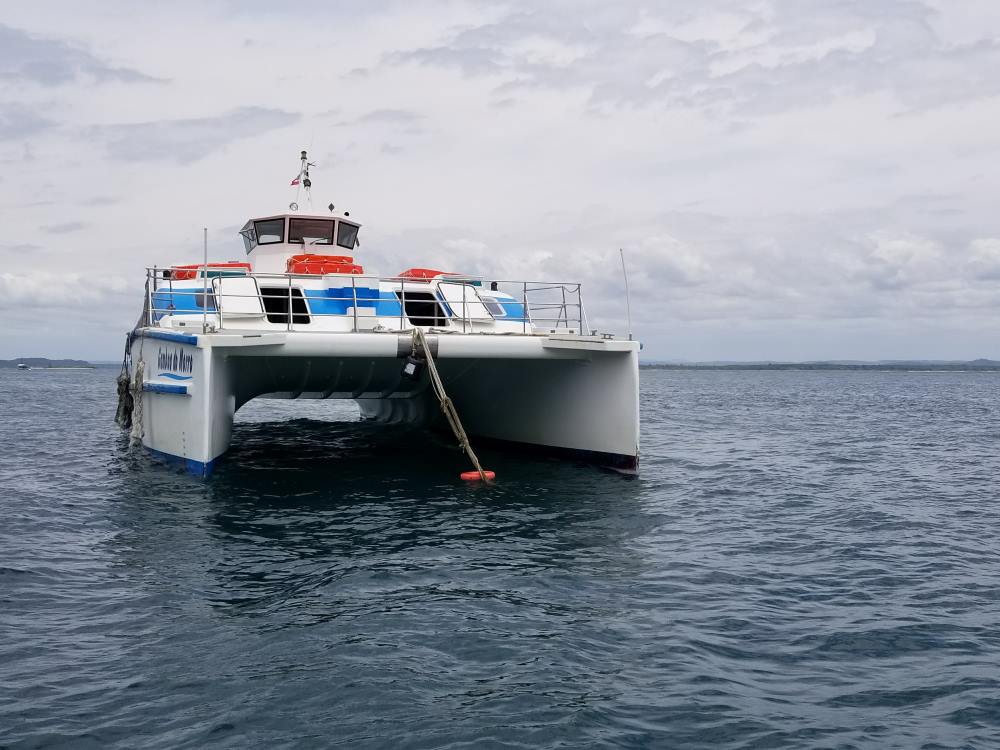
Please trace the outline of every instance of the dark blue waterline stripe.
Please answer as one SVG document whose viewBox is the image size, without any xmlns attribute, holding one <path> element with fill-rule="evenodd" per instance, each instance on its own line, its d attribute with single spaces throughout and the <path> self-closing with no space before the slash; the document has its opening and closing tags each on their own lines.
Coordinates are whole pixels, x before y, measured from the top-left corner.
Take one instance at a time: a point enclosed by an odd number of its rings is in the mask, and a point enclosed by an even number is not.
<svg viewBox="0 0 1000 750">
<path fill-rule="evenodd" d="M 143 391 L 154 393 L 177 395 L 188 395 L 188 389 L 186 385 L 176 385 L 157 383 L 152 383 L 148 382 L 143 384 Z"/>
<path fill-rule="evenodd" d="M 184 333 L 177 333 L 162 331 L 148 330 L 144 330 L 141 335 L 145 337 L 175 342 L 184 344 L 197 345 L 198 336 Z"/>
<path fill-rule="evenodd" d="M 192 376 L 185 376 L 167 372 L 158 373 L 158 377 L 164 377 L 175 380 L 192 380 Z"/>
<path fill-rule="evenodd" d="M 215 468 L 219 459 L 217 458 L 207 462 L 203 462 L 193 459 L 175 455 L 147 447 L 146 450 L 150 453 L 151 457 L 167 464 L 183 466 L 188 473 L 198 477 L 204 478 L 210 475 Z"/>
<path fill-rule="evenodd" d="M 543 445 L 472 435 L 474 445 L 482 443 L 526 455 L 543 455 L 595 465 L 600 468 L 610 470 L 626 476 L 638 476 L 638 455 L 620 454 L 589 450 Z"/>
</svg>

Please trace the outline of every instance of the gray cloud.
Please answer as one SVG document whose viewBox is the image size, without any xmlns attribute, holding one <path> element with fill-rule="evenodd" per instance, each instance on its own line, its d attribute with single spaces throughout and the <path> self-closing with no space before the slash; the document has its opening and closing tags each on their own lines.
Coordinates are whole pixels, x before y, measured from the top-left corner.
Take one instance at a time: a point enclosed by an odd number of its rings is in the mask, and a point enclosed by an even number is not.
<svg viewBox="0 0 1000 750">
<path fill-rule="evenodd" d="M 58 234 L 63 234 L 76 232 L 88 227 L 87 223 L 80 221 L 73 221 L 69 222 L 47 225 L 42 228 L 49 233 Z"/>
<path fill-rule="evenodd" d="M 56 86 L 80 81 L 88 78 L 96 81 L 149 82 L 158 80 L 133 69 L 113 66 L 88 52 L 65 41 L 31 35 L 21 30 L 0 24 L 0 78 L 21 82 L 28 81 L 45 86 Z"/>
<path fill-rule="evenodd" d="M 335 126 L 347 128 L 360 127 L 367 129 L 378 129 L 408 136 L 414 136 L 423 135 L 426 131 L 424 124 L 426 118 L 421 114 L 408 110 L 387 108 L 372 110 L 354 119 L 338 121 Z"/>
<path fill-rule="evenodd" d="M 180 163 L 194 162 L 235 141 L 249 138 L 293 124 L 300 119 L 300 114 L 262 107 L 243 107 L 218 116 L 210 117 L 103 126 L 92 129 L 92 134 L 105 141 L 110 157 L 126 161 L 174 161 Z"/>
<path fill-rule="evenodd" d="M 95 196 L 93 197 L 82 200 L 79 205 L 87 207 L 103 207 L 117 204 L 121 202 L 121 198 L 108 196 Z"/>
<path fill-rule="evenodd" d="M 411 111 L 398 109 L 378 109 L 369 112 L 358 118 L 356 122 L 361 124 L 372 123 L 383 123 L 399 125 L 410 125 L 423 120 L 422 116 Z"/>
<path fill-rule="evenodd" d="M 53 122 L 30 109 L 20 105 L 8 103 L 0 106 L 0 141 L 22 139 L 36 135 L 54 126 Z"/>
<path fill-rule="evenodd" d="M 12 245 L 0 244 L 0 252 L 4 253 L 8 253 L 12 255 L 32 255 L 43 251 L 43 247 L 30 243 L 21 243 Z"/>
<path fill-rule="evenodd" d="M 659 6 L 654 17 L 627 3 L 610 9 L 596 3 L 570 9 L 559 3 L 540 9 L 518 2 L 500 21 L 455 32 L 445 44 L 392 53 L 383 62 L 389 65 L 409 63 L 457 68 L 467 75 L 492 75 L 504 78 L 499 91 L 580 88 L 590 91 L 593 105 L 651 105 L 697 109 L 719 117 L 761 115 L 823 104 L 832 97 L 888 91 L 908 110 L 930 108 L 1000 94 L 1000 43 L 991 37 L 953 46 L 933 31 L 934 10 L 917 0 L 882 0 L 870 3 L 844 3 L 837 0 L 819 0 L 806 4 L 792 0 L 771 0 L 753 5 L 733 0 L 715 0 L 712 12 L 732 15 L 735 32 L 727 45 L 707 34 L 692 34 L 686 27 L 698 17 L 688 6 Z"/>
</svg>

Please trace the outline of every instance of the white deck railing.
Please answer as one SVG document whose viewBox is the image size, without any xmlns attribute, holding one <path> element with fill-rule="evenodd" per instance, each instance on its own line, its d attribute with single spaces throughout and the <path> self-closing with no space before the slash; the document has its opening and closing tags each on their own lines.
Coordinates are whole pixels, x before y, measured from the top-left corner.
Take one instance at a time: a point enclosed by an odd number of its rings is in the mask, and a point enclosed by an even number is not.
<svg viewBox="0 0 1000 750">
<path fill-rule="evenodd" d="M 183 269 L 198 274 L 194 279 L 174 280 L 175 268 L 147 268 L 143 325 L 156 325 L 167 315 L 201 315 L 206 327 L 210 321 L 215 330 L 246 328 L 246 314 L 231 314 L 227 321 L 227 307 L 245 309 L 245 300 L 257 300 L 270 329 L 323 332 L 372 330 L 358 325 L 377 317 L 383 327 L 392 322 L 400 331 L 415 327 L 444 328 L 465 333 L 486 333 L 490 323 L 506 323 L 499 332 L 531 334 L 537 330 L 589 333 L 588 323 L 582 299 L 582 285 L 577 282 L 539 282 L 519 280 L 497 280 L 461 275 L 423 280 L 401 277 L 339 276 L 342 285 L 316 289 L 303 282 L 314 282 L 324 277 L 316 275 L 259 273 L 237 274 L 211 268 Z M 486 307 L 474 290 L 481 289 L 488 298 L 491 291 L 510 295 L 497 300 L 505 314 L 497 315 Z M 256 278 L 258 292 L 250 293 L 227 290 L 230 280 Z M 443 280 L 462 287 L 462 299 L 448 299 L 439 292 L 437 284 Z M 351 320 L 350 326 L 333 328 L 314 325 L 313 321 L 328 318 Z M 359 313 L 359 309 L 373 308 L 375 313 Z M 419 303 L 429 306 L 419 315 Z M 396 297 L 381 297 L 388 290 Z M 393 314 L 384 314 L 387 307 Z"/>
</svg>

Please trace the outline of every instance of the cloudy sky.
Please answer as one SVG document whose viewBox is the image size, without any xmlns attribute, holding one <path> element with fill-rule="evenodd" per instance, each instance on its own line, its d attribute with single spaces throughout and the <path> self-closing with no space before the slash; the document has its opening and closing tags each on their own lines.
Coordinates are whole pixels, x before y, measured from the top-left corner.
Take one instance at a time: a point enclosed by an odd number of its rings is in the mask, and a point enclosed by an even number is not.
<svg viewBox="0 0 1000 750">
<path fill-rule="evenodd" d="M 617 248 L 624 247 L 632 277 L 634 325 L 649 359 L 1000 358 L 1000 4 L 994 0 L 778 0 L 422 2 L 418 0 L 308 3 L 245 1 L 58 3 L 5 3 L 0 28 L 0 357 L 41 355 L 115 359 L 140 308 L 144 266 L 198 261 L 204 225 L 216 260 L 242 256 L 236 231 L 246 218 L 286 207 L 299 149 L 312 148 L 316 204 L 336 203 L 364 223 L 359 261 L 387 275 L 417 264 L 511 278 L 582 280 L 591 318 L 603 328 L 623 329 L 625 313 Z"/>
</svg>

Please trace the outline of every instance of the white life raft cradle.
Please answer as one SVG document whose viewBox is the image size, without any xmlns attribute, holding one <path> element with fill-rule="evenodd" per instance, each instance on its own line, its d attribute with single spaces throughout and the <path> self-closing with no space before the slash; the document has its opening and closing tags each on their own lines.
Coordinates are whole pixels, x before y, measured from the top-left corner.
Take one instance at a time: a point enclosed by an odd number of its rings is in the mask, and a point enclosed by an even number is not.
<svg viewBox="0 0 1000 750">
<path fill-rule="evenodd" d="M 354 399 L 364 418 L 388 424 L 405 422 L 432 427 L 444 423 L 440 401 L 426 371 L 415 381 L 402 372 L 415 347 L 415 329 L 469 438 L 531 447 L 535 452 L 562 455 L 631 473 L 637 472 L 639 436 L 638 391 L 638 341 L 589 330 L 579 284 L 489 280 L 424 268 L 412 268 L 390 277 L 369 272 L 354 258 L 362 225 L 345 213 L 301 213 L 294 201 L 287 212 L 250 219 L 240 231 L 247 256 L 220 263 L 192 263 L 149 269 L 142 318 L 129 334 L 120 389 L 134 404 L 120 421 L 130 422 L 134 438 L 160 459 L 182 463 L 192 474 L 208 475 L 229 446 L 234 413 L 254 397 Z M 296 189 L 310 192 L 309 163 L 303 151 Z"/>
</svg>

